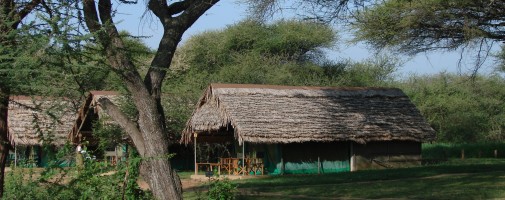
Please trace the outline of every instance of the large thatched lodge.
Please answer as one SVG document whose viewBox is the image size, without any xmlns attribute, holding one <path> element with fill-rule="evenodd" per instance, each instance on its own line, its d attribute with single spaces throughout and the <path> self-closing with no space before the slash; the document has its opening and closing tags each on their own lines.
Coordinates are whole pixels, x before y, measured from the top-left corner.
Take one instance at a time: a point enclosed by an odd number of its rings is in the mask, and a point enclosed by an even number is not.
<svg viewBox="0 0 505 200">
<path fill-rule="evenodd" d="M 275 86 L 267 85 L 211 84 L 200 99 L 183 133 L 182 142 L 200 144 L 209 142 L 214 143 L 227 144 L 234 157 L 250 157 L 261 158 L 264 162 L 265 174 L 323 173 L 360 170 L 374 168 L 420 165 L 421 143 L 434 140 L 435 132 L 405 94 L 400 89 L 390 88 L 352 88 Z"/>
</svg>

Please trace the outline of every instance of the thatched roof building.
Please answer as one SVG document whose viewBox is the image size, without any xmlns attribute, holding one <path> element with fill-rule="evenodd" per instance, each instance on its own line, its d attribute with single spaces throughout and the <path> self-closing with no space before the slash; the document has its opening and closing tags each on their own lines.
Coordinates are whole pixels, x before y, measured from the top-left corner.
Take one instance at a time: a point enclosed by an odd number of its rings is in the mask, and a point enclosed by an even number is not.
<svg viewBox="0 0 505 200">
<path fill-rule="evenodd" d="M 106 113 L 99 105 L 98 100 L 102 98 L 107 98 L 118 106 L 120 103 L 121 96 L 118 92 L 112 91 L 90 91 L 85 101 L 82 105 L 78 112 L 77 117 L 74 121 L 73 126 L 68 134 L 68 138 L 71 142 L 75 144 L 79 144 L 84 141 L 92 142 L 96 141 L 92 134 L 93 130 L 93 124 L 99 119 L 104 119 L 108 123 L 115 123 Z"/>
<path fill-rule="evenodd" d="M 195 132 L 199 135 L 219 136 L 227 130 L 233 130 L 234 137 L 241 143 L 279 143 L 353 141 L 361 144 L 374 141 L 389 141 L 393 140 L 422 142 L 434 140 L 435 132 L 425 120 L 418 110 L 404 93 L 399 89 L 392 88 L 320 87 L 304 87 L 260 85 L 216 84 L 211 84 L 201 98 L 183 133 L 183 142 L 190 142 Z"/>
<path fill-rule="evenodd" d="M 37 145 L 42 145 L 43 143 L 55 145 L 63 145 L 66 141 L 66 137 L 74 122 L 76 114 L 73 104 L 69 101 L 64 99 L 22 96 L 12 96 L 10 99 L 8 111 L 8 129 L 9 139 L 12 145 L 30 146 Z"/>
</svg>

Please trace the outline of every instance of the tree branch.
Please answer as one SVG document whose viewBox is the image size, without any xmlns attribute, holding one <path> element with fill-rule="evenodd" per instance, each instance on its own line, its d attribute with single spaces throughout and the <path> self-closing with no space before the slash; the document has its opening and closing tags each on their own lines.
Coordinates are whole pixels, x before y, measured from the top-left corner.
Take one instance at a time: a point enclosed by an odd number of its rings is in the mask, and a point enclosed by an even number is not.
<svg viewBox="0 0 505 200">
<path fill-rule="evenodd" d="M 148 4 L 148 8 L 159 18 L 161 23 L 164 25 L 165 23 L 165 19 L 168 19 L 169 17 L 167 6 L 167 2 L 163 0 L 164 1 L 156 0 L 149 0 Z"/>
<path fill-rule="evenodd" d="M 163 16 L 158 7 L 153 8 L 154 2 L 158 1 L 151 0 L 149 8 L 156 13 L 160 13 L 160 15 L 156 14 L 164 25 L 164 33 L 159 45 L 158 50 L 144 79 L 144 83 L 152 95 L 157 99 L 159 99 L 159 92 L 161 88 L 161 84 L 169 67 L 177 46 L 181 39 L 184 32 L 195 23 L 198 18 L 216 3 L 220 0 L 187 0 L 178 4 L 174 3 L 166 8 L 172 8 L 172 11 L 183 12 L 182 14 L 177 17 Z"/>
<path fill-rule="evenodd" d="M 31 11 L 35 9 L 35 7 L 41 3 L 43 1 L 41 0 L 33 0 L 29 3 L 18 12 L 17 14 L 19 21 L 20 21 L 26 17 Z"/>
<path fill-rule="evenodd" d="M 85 22 L 90 32 L 94 33 L 98 32 L 101 28 L 101 25 L 99 21 L 98 15 L 96 9 L 94 0 L 83 0 L 83 6 Z"/>
<path fill-rule="evenodd" d="M 100 21 L 101 19 L 102 24 L 106 25 L 108 23 L 113 24 L 112 15 L 111 17 L 112 9 L 111 0 L 99 0 L 98 6 Z"/>
<path fill-rule="evenodd" d="M 98 99 L 99 106 L 116 122 L 117 122 L 122 129 L 131 137 L 136 148 L 139 153 L 139 154 L 143 156 L 145 152 L 145 145 L 144 140 L 135 122 L 131 121 L 122 111 L 107 98 L 103 98 Z"/>
<path fill-rule="evenodd" d="M 167 7 L 168 13 L 170 15 L 175 15 L 180 13 L 186 10 L 190 6 L 190 2 L 188 0 L 184 0 L 186 1 L 176 2 L 173 3 Z"/>
</svg>

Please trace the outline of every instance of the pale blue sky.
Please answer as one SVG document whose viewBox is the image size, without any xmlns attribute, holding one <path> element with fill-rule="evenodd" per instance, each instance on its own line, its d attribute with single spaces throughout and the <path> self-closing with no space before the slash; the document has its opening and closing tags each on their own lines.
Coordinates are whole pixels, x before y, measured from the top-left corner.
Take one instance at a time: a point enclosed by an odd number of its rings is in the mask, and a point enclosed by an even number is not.
<svg viewBox="0 0 505 200">
<path fill-rule="evenodd" d="M 126 30 L 135 35 L 141 35 L 151 37 L 144 39 L 144 42 L 152 48 L 157 48 L 162 33 L 161 26 L 157 20 L 153 15 L 149 13 L 144 15 L 146 8 L 143 1 L 139 1 L 138 5 L 121 5 L 116 16 L 116 22 L 120 22 L 118 28 L 122 30 Z M 205 31 L 212 30 L 221 29 L 247 18 L 247 7 L 232 0 L 222 0 L 208 11 L 185 33 L 182 42 L 191 36 Z M 460 56 L 459 52 L 436 52 L 432 53 L 423 53 L 411 58 L 404 57 L 400 58 L 406 62 L 398 73 L 401 75 L 407 75 L 412 73 L 421 74 L 432 74 L 444 71 L 451 72 L 457 72 L 457 66 Z M 337 45 L 337 50 L 333 51 L 329 51 L 328 57 L 334 59 L 349 59 L 358 61 L 372 56 L 372 52 L 368 50 L 366 45 L 362 44 L 354 45 L 348 45 L 343 37 Z M 468 72 L 473 66 L 471 55 L 467 54 L 463 58 L 462 72 Z M 489 58 L 484 68 L 481 72 L 490 72 L 493 62 L 493 58 Z M 282 13 L 277 16 L 278 18 L 289 17 L 290 13 Z"/>
</svg>

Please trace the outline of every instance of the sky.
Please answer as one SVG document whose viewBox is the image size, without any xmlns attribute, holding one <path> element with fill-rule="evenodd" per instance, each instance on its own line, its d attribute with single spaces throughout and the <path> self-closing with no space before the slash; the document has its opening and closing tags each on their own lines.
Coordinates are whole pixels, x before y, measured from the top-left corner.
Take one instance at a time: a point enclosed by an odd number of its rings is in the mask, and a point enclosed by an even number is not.
<svg viewBox="0 0 505 200">
<path fill-rule="evenodd" d="M 401 76 L 404 77 L 410 74 L 416 74 L 420 75 L 427 74 L 434 74 L 442 72 L 458 72 L 458 60 L 463 57 L 461 68 L 461 73 L 469 72 L 473 69 L 472 56 L 469 54 L 462 54 L 458 51 L 454 52 L 440 52 L 422 53 L 413 57 L 401 56 L 400 58 L 404 63 L 397 73 Z M 162 33 L 162 29 L 161 25 L 153 14 L 146 12 L 146 6 L 143 0 L 135 5 L 120 5 L 115 21 L 119 22 L 118 27 L 121 30 L 128 30 L 132 35 L 148 36 L 143 41 L 151 48 L 156 49 L 160 40 Z M 210 9 L 184 34 L 182 43 L 193 35 L 212 30 L 218 30 L 239 22 L 247 17 L 247 6 L 232 0 L 222 0 Z M 327 54 L 328 58 L 339 60 L 350 59 L 355 61 L 359 61 L 373 56 L 373 51 L 364 44 L 350 44 L 345 40 L 350 39 L 345 32 L 334 50 L 329 50 Z M 480 72 L 483 73 L 491 73 L 494 62 L 493 58 L 489 58 Z M 292 13 L 281 13 L 275 18 L 289 18 Z"/>
</svg>

